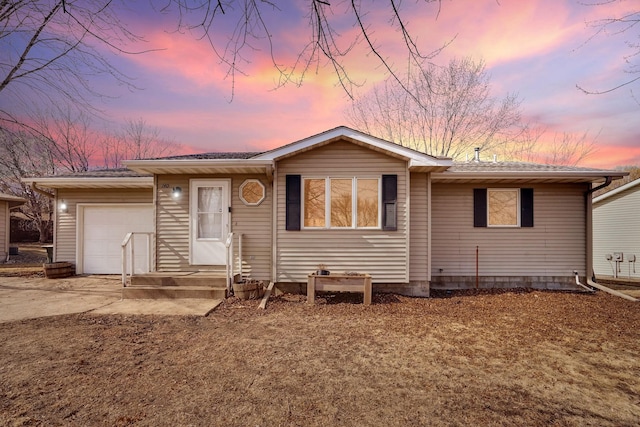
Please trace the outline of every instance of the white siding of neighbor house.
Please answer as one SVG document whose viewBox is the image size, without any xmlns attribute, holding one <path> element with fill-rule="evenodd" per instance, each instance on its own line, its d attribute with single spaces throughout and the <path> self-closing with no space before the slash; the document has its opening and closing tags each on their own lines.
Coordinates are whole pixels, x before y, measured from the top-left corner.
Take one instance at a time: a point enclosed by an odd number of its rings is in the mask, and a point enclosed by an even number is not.
<svg viewBox="0 0 640 427">
<path fill-rule="evenodd" d="M 190 271 L 202 269 L 202 267 L 189 265 L 189 242 L 190 236 L 189 213 L 189 183 L 191 179 L 231 179 L 231 229 L 234 233 L 234 255 L 236 272 L 238 269 L 239 234 L 242 234 L 243 274 L 249 274 L 253 279 L 268 280 L 271 276 L 271 238 L 272 186 L 263 175 L 159 175 L 157 179 L 157 267 L 159 271 Z M 266 187 L 266 198 L 259 206 L 246 206 L 239 197 L 239 188 L 246 179 L 258 179 Z M 182 196 L 177 200 L 171 197 L 172 189 L 177 186 L 182 187 Z"/>
<path fill-rule="evenodd" d="M 425 282 L 429 280 L 428 273 L 428 175 L 423 173 L 411 173 L 411 179 L 410 192 L 411 196 L 410 211 L 410 282 Z"/>
<path fill-rule="evenodd" d="M 65 213 L 56 210 L 54 249 L 54 261 L 58 261 L 77 262 L 76 256 L 77 242 L 77 204 L 108 204 L 151 203 L 153 191 L 150 189 L 59 189 L 57 192 L 57 201 L 64 200 L 67 204 L 69 210 Z"/>
<path fill-rule="evenodd" d="M 409 254 L 408 241 L 407 195 L 408 175 L 405 161 L 344 141 L 337 141 L 279 161 L 277 165 L 277 186 L 276 243 L 277 282 L 306 282 L 308 274 L 316 270 L 319 263 L 325 264 L 332 273 L 352 271 L 372 274 L 373 283 L 407 283 Z M 348 229 L 286 231 L 286 174 L 299 174 L 303 177 L 380 177 L 384 174 L 397 174 L 397 231 Z"/>
<path fill-rule="evenodd" d="M 10 224 L 9 203 L 5 201 L 0 201 L 0 262 L 4 262 L 6 258 L 9 248 Z"/>
<path fill-rule="evenodd" d="M 640 278 L 640 184 L 593 204 L 593 263 L 596 276 L 614 276 L 615 263 L 606 260 L 606 255 L 616 252 L 623 252 L 624 261 L 619 265 L 618 277 Z M 635 255 L 636 263 L 629 263 L 629 255 Z"/>
<path fill-rule="evenodd" d="M 514 185 L 476 184 L 448 184 L 432 183 L 432 214 L 431 230 L 432 242 L 432 277 L 445 276 L 476 276 L 476 247 L 478 247 L 478 267 L 480 276 L 571 276 L 575 269 L 584 277 L 586 269 L 585 185 L 556 184 L 552 185 L 524 185 L 520 187 L 534 188 L 534 228 L 474 228 L 473 188 L 518 188 Z"/>
</svg>

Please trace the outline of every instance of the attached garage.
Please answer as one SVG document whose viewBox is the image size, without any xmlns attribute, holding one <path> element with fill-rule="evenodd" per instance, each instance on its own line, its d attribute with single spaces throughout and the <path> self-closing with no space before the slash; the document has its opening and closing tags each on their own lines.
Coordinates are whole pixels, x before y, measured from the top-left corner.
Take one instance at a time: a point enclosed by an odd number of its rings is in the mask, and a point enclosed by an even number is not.
<svg viewBox="0 0 640 427">
<path fill-rule="evenodd" d="M 75 264 L 77 274 L 122 274 L 122 242 L 128 232 L 155 233 L 153 178 L 147 175 L 124 170 L 102 170 L 85 172 L 66 176 L 49 177 L 25 179 L 32 189 L 53 199 L 55 210 L 55 223 L 53 247 L 53 261 L 58 262 L 70 262 Z M 138 235 L 134 241 L 136 272 L 147 272 L 154 248 L 149 249 L 148 235 Z"/>
<path fill-rule="evenodd" d="M 78 235 L 79 263 L 78 270 L 85 274 L 117 274 L 122 272 L 122 253 L 121 245 L 127 233 L 132 232 L 154 232 L 153 205 L 144 205 L 132 204 L 130 205 L 78 205 Z M 149 244 L 147 235 L 136 235 L 134 240 L 136 273 L 148 272 L 149 260 Z"/>
</svg>

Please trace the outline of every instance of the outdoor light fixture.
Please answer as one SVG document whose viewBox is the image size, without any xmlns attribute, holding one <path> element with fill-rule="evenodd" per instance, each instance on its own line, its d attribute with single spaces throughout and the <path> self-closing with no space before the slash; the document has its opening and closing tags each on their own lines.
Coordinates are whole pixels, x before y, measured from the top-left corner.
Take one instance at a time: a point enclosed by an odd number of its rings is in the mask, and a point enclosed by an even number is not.
<svg viewBox="0 0 640 427">
<path fill-rule="evenodd" d="M 181 187 L 174 187 L 172 191 L 172 196 L 175 200 L 176 199 L 180 198 L 182 191 Z"/>
<path fill-rule="evenodd" d="M 67 204 L 63 199 L 60 203 L 59 207 L 59 211 L 63 213 L 67 213 L 68 209 L 68 205 Z"/>
</svg>

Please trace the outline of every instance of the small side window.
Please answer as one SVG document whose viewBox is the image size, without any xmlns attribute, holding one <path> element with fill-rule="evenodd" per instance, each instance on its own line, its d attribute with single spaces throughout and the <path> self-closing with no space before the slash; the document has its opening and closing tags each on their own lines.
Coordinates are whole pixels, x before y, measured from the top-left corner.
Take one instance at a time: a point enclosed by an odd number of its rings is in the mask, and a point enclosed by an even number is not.
<svg viewBox="0 0 640 427">
<path fill-rule="evenodd" d="M 488 227 L 517 227 L 520 225 L 519 204 L 519 189 L 488 189 L 487 193 L 488 209 Z"/>
<path fill-rule="evenodd" d="M 239 196 L 241 200 L 245 205 L 250 206 L 256 206 L 262 203 L 266 196 L 266 189 L 264 185 L 259 180 L 255 179 L 246 179 L 241 185 L 239 191 Z"/>
</svg>

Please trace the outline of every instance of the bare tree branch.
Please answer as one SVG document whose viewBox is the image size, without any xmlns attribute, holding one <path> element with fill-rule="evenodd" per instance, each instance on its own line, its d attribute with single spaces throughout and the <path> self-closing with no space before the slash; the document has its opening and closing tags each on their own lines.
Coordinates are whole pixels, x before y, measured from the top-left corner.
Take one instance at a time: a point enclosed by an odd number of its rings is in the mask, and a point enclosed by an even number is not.
<svg viewBox="0 0 640 427">
<path fill-rule="evenodd" d="M 587 27 L 595 29 L 594 33 L 579 47 L 584 47 L 589 43 L 600 37 L 614 36 L 623 34 L 629 36 L 625 42 L 630 51 L 632 52 L 622 58 L 623 66 L 623 73 L 632 76 L 627 78 L 621 83 L 615 84 L 605 89 L 587 89 L 584 85 L 576 84 L 576 88 L 586 94 L 592 94 L 599 95 L 613 92 L 626 87 L 630 87 L 631 95 L 636 100 L 633 92 L 634 84 L 640 81 L 640 76 L 634 77 L 635 75 L 640 73 L 640 63 L 637 62 L 640 57 L 640 8 L 622 15 L 608 17 L 586 22 Z M 603 0 L 605 1 L 581 2 L 584 6 L 596 8 L 606 11 L 606 7 L 618 3 L 622 3 L 622 0 Z"/>
</svg>

